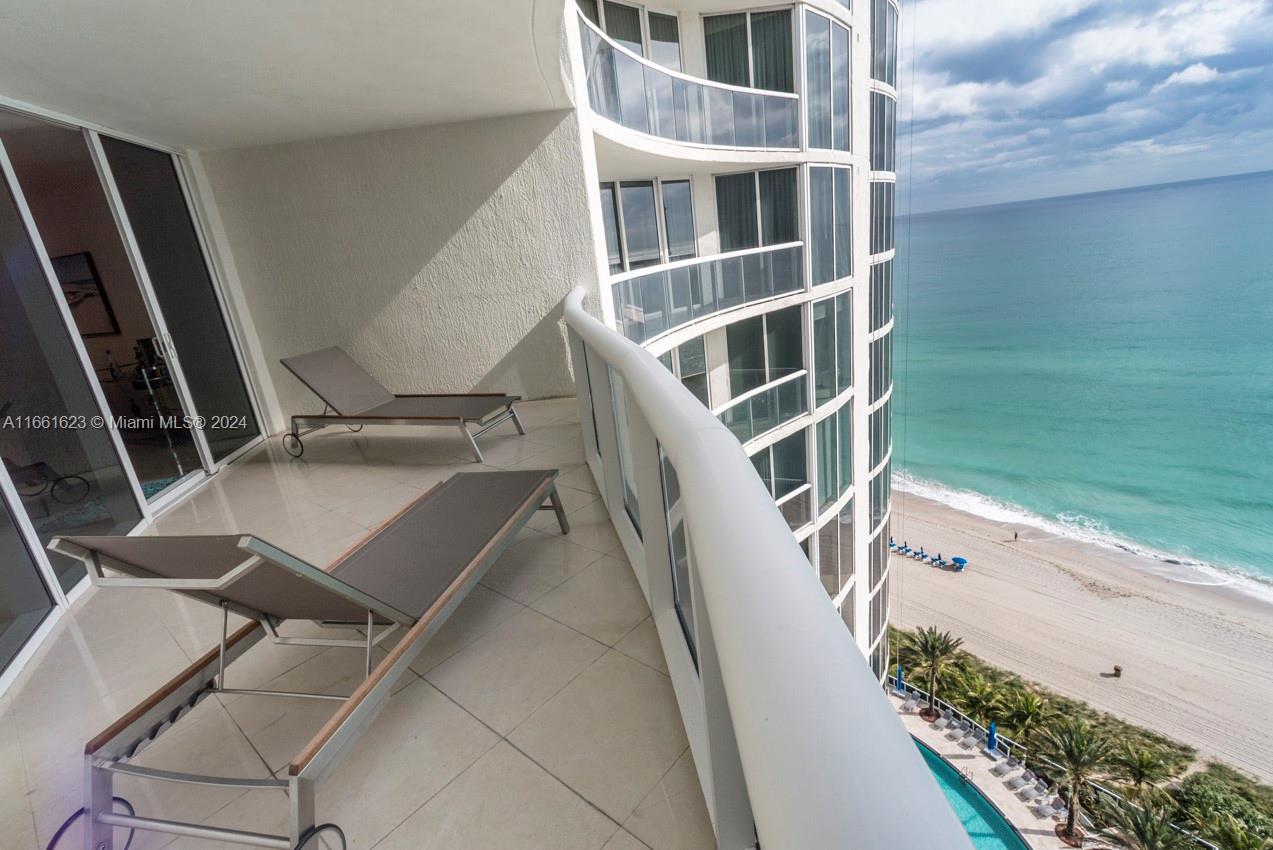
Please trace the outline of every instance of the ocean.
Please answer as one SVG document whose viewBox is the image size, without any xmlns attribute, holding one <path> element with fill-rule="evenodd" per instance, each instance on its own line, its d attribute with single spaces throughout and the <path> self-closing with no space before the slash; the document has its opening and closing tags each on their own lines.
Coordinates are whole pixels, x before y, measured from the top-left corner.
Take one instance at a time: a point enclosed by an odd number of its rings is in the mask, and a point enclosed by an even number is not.
<svg viewBox="0 0 1273 850">
<path fill-rule="evenodd" d="M 1030 523 L 1069 536 L 1137 551 L 1203 581 L 1227 581 L 1273 598 L 1273 172 L 899 217 L 895 286 L 894 377 L 894 485 L 992 518 Z"/>
</svg>

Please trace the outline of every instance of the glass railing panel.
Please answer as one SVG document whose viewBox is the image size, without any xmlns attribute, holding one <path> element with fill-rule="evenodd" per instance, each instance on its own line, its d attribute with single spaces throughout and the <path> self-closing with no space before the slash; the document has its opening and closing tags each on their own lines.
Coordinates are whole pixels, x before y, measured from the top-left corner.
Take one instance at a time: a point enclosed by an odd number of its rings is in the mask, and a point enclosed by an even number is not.
<svg viewBox="0 0 1273 850">
<path fill-rule="evenodd" d="M 812 488 L 807 488 L 793 495 L 778 506 L 780 511 L 792 530 L 798 529 L 812 521 Z"/>
<path fill-rule="evenodd" d="M 629 273 L 620 277 L 611 285 L 616 317 L 625 336 L 638 343 L 643 343 L 662 333 L 717 312 L 801 289 L 802 244 L 790 243 L 785 245 L 676 263 L 642 274 Z"/>
<path fill-rule="evenodd" d="M 798 145 L 797 125 L 798 98 L 790 94 L 738 88 L 694 79 L 670 71 L 616 46 L 587 20 L 581 16 L 581 39 L 585 60 L 590 104 L 594 112 L 631 130 L 676 141 L 730 147 L 797 149 Z"/>
<path fill-rule="evenodd" d="M 717 414 L 724 425 L 742 442 L 747 442 L 775 428 L 808 411 L 807 398 L 805 387 L 807 371 L 801 370 L 783 381 L 746 397 Z"/>
</svg>

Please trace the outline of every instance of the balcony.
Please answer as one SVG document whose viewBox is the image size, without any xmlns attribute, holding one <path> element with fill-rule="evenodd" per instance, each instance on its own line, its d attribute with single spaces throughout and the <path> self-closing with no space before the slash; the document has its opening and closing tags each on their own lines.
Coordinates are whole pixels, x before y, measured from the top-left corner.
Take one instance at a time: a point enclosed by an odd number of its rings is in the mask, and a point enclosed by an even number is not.
<svg viewBox="0 0 1273 850">
<path fill-rule="evenodd" d="M 802 242 L 792 242 L 674 262 L 612 276 L 612 294 L 616 316 L 625 336 L 636 343 L 642 344 L 681 326 L 726 310 L 802 290 Z"/>
<path fill-rule="evenodd" d="M 430 643 L 383 712 L 320 787 L 319 820 L 340 823 L 354 848 L 750 848 L 757 836 L 769 847 L 969 846 L 811 570 L 774 567 L 808 564 L 735 439 L 650 356 L 585 314 L 576 300 L 566 307 L 582 397 L 530 403 L 521 409 L 529 434 L 487 438 L 485 468 L 471 463 L 465 438 L 387 428 L 372 436 L 333 431 L 311 437 L 303 460 L 291 459 L 274 439 L 234 464 L 157 519 L 151 534 L 255 533 L 315 563 L 329 562 L 423 491 L 459 471 L 556 467 L 572 531 L 562 537 L 547 513 L 533 520 Z M 44 847 L 59 824 L 82 804 L 83 743 L 218 641 L 220 613 L 165 591 L 89 590 L 60 621 L 0 704 L 0 783 L 6 840 L 16 847 Z M 186 732 L 160 738 L 133 761 L 140 766 L 261 779 L 285 773 L 289 757 L 324 724 L 332 708 L 317 700 L 266 701 L 227 695 L 203 700 L 183 722 Z M 139 781 L 121 775 L 115 789 L 148 816 L 263 832 L 285 832 L 278 792 Z M 283 647 L 262 641 L 242 660 L 242 687 L 347 694 L 362 680 L 362 653 L 343 648 Z M 625 508 L 626 498 L 642 502 L 639 533 Z M 319 627 L 296 623 L 284 636 L 315 636 Z M 78 823 L 59 847 L 84 846 Z M 863 770 L 886 762 L 890 767 L 864 782 Z"/>
<path fill-rule="evenodd" d="M 579 15 L 580 28 L 590 105 L 594 113 L 629 130 L 675 142 L 725 148 L 792 150 L 798 149 L 799 97 L 794 94 L 759 90 L 711 82 L 681 74 L 659 66 L 615 43 L 583 15 Z"/>
</svg>

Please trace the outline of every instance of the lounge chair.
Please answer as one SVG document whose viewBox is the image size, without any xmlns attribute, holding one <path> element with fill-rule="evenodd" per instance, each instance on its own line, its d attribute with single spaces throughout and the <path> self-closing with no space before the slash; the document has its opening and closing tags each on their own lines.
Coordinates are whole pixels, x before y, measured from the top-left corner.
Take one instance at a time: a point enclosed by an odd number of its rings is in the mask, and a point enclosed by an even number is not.
<svg viewBox="0 0 1273 850">
<path fill-rule="evenodd" d="M 1017 790 L 1033 783 L 1036 781 L 1036 776 L 1031 770 L 1027 769 L 1023 773 L 1008 781 L 1007 786 L 1010 790 Z"/>
<path fill-rule="evenodd" d="M 991 769 L 991 773 L 996 776 L 1003 777 L 1012 772 L 1021 766 L 1020 761 L 1014 757 L 1011 757 L 999 763 Z"/>
<path fill-rule="evenodd" d="M 961 720 L 956 724 L 952 725 L 948 730 L 946 736 L 950 740 L 958 740 L 968 733 L 970 726 L 967 720 Z"/>
<path fill-rule="evenodd" d="M 1036 817 L 1041 818 L 1050 818 L 1056 812 L 1051 800 L 1043 799 L 1033 807 L 1033 811 Z"/>
<path fill-rule="evenodd" d="M 554 509 L 563 534 L 569 529 L 555 485 L 556 470 L 456 474 L 413 502 L 324 570 L 249 534 L 190 536 L 76 536 L 53 539 L 50 549 L 84 561 L 93 583 L 103 587 L 168 589 L 218 607 L 222 613 L 221 642 L 86 744 L 86 846 L 110 848 L 114 827 L 278 848 L 318 848 L 314 836 L 339 829 L 321 822 L 315 811 L 317 786 L 382 709 L 411 663 L 532 516 L 540 509 Z M 334 701 L 335 712 L 278 779 L 230 778 L 154 769 L 132 763 L 133 757 L 160 735 L 180 727 L 183 716 L 211 694 L 232 694 L 255 699 L 304 698 Z M 286 792 L 287 835 L 267 835 L 209 825 L 170 821 L 112 811 L 112 787 L 115 777 Z M 365 654 L 364 678 L 351 694 L 307 694 L 234 686 L 234 663 L 263 638 L 280 645 L 348 647 Z M 278 625 L 292 619 L 366 628 L 365 640 L 279 637 Z M 373 649 L 394 632 L 402 635 L 381 661 L 373 666 Z M 230 634 L 229 613 L 247 617 L 249 622 Z"/>
<path fill-rule="evenodd" d="M 910 713 L 916 711 L 918 704 L 918 697 L 911 693 L 903 704 L 902 709 L 903 713 Z"/>
<path fill-rule="evenodd" d="M 1034 786 L 1023 789 L 1019 794 L 1022 799 L 1029 803 L 1054 793 L 1054 789 L 1044 780 L 1040 779 Z"/>
<path fill-rule="evenodd" d="M 947 728 L 953 719 L 953 715 L 948 711 L 942 711 L 941 715 L 933 722 L 933 729 L 940 730 Z"/>
<path fill-rule="evenodd" d="M 526 433 L 514 406 L 521 397 L 495 393 L 405 395 L 392 393 L 372 377 L 340 348 L 331 347 L 282 359 L 281 363 L 324 402 L 323 414 L 291 416 L 291 429 L 283 438 L 284 449 L 295 458 L 304 453 L 302 437 L 324 427 L 343 424 L 356 431 L 367 425 L 456 426 L 466 438 L 478 463 L 484 461 L 475 439 L 510 419 L 520 434 Z"/>
</svg>

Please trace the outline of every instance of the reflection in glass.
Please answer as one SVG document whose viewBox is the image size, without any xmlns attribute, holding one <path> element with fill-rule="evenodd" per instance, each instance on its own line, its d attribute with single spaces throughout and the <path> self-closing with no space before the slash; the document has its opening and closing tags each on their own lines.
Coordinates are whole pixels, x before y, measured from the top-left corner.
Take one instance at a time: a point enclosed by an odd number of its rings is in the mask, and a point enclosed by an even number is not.
<svg viewBox="0 0 1273 850">
<path fill-rule="evenodd" d="M 648 18 L 650 37 L 650 59 L 662 66 L 677 71 L 681 71 L 681 57 L 680 52 L 678 19 L 673 15 L 650 12 Z"/>
<path fill-rule="evenodd" d="M 614 41 L 638 55 L 643 55 L 640 13 L 639 8 L 607 0 L 604 4 L 605 20 L 605 31 Z"/>
<path fill-rule="evenodd" d="M 736 397 L 766 383 L 763 317 L 757 316 L 738 321 L 726 326 L 726 335 L 730 391 L 731 397 Z"/>
<path fill-rule="evenodd" d="M 716 82 L 745 87 L 750 86 L 750 79 L 748 55 L 747 23 L 745 13 L 705 16 L 703 20 L 708 79 Z"/>
<path fill-rule="evenodd" d="M 635 479 L 635 468 L 631 445 L 631 433 L 627 407 L 625 385 L 621 375 L 607 366 L 610 379 L 613 404 L 613 412 L 620 470 L 623 487 L 623 499 L 625 510 L 638 536 L 641 537 L 640 514 Z"/>
<path fill-rule="evenodd" d="M 0 499 L 0 577 L 0 673 L 6 668 L 53 608 L 53 600 L 40 575 L 33 556 L 22 537 L 10 508 Z"/>
<path fill-rule="evenodd" d="M 694 228 L 690 182 L 686 179 L 677 181 L 665 181 L 661 184 L 664 210 L 665 227 L 668 249 L 668 261 L 675 261 L 695 257 L 697 252 Z"/>
<path fill-rule="evenodd" d="M 738 174 L 718 175 L 715 179 L 718 230 L 721 252 L 728 252 L 758 246 L 757 203 L 754 173 L 747 172 Z"/>
<path fill-rule="evenodd" d="M 0 183 L 0 416 L 15 417 L 10 427 L 0 428 L 0 456 L 42 545 L 58 534 L 100 534 L 127 533 L 142 517 L 108 430 L 91 426 L 93 417 L 102 414 L 42 267 L 8 188 Z M 48 553 L 61 586 L 67 590 L 85 575 L 81 562 Z M 43 416 L 82 418 L 87 427 L 48 428 L 26 426 L 22 418 Z"/>
<path fill-rule="evenodd" d="M 621 252 L 617 214 L 617 200 L 613 183 L 602 183 L 600 187 L 602 215 L 609 269 L 612 274 L 624 271 Z"/>
<path fill-rule="evenodd" d="M 806 92 L 808 145 L 812 148 L 832 148 L 831 113 L 831 75 L 830 20 L 809 10 L 805 15 L 806 27 L 805 56 L 806 60 Z"/>
<path fill-rule="evenodd" d="M 664 515 L 668 530 L 669 552 L 671 562 L 674 606 L 691 655 L 697 667 L 696 627 L 694 621 L 694 610 L 690 576 L 690 555 L 684 521 L 684 512 L 680 502 L 680 488 L 675 469 L 659 447 L 663 488 Z"/>
<path fill-rule="evenodd" d="M 197 413 L 208 423 L 203 430 L 215 463 L 222 460 L 255 438 L 260 432 L 209 269 L 176 172 L 173 158 L 166 153 L 104 136 L 101 141 L 139 248 Z"/>
<path fill-rule="evenodd" d="M 624 238 L 629 268 L 634 269 L 658 264 L 662 261 L 656 214 L 654 186 L 652 181 L 625 181 L 620 184 L 620 198 Z"/>
</svg>

